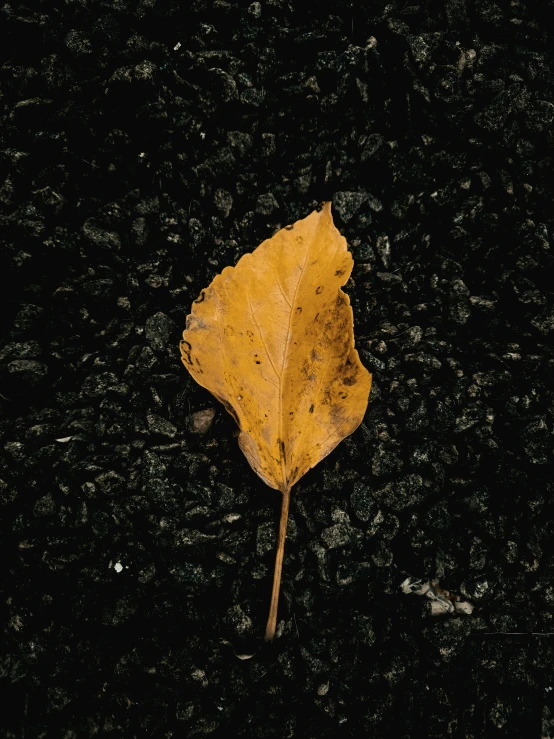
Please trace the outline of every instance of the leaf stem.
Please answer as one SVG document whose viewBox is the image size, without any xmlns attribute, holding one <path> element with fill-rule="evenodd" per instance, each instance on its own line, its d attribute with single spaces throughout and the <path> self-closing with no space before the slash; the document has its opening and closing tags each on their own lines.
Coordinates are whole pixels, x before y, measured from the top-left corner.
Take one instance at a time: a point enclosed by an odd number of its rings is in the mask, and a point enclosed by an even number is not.
<svg viewBox="0 0 554 739">
<path fill-rule="evenodd" d="M 287 529 L 290 495 L 290 487 L 282 492 L 282 501 L 280 521 L 276 556 L 273 585 L 271 599 L 269 614 L 264 638 L 268 641 L 272 640 L 275 635 L 277 620 L 278 606 L 284 550 Z"/>
</svg>

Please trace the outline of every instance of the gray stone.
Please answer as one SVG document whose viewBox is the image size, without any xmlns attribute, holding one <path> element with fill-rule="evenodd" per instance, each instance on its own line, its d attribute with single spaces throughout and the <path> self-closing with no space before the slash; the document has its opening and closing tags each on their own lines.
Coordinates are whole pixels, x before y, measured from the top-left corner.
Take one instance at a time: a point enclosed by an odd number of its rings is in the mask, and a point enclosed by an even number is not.
<svg viewBox="0 0 554 739">
<path fill-rule="evenodd" d="M 45 516 L 52 515 L 55 511 L 56 506 L 53 498 L 51 493 L 48 494 L 39 499 L 35 504 L 33 508 L 33 511 L 36 516 Z"/>
<path fill-rule="evenodd" d="M 337 192 L 333 199 L 333 206 L 343 221 L 347 222 L 347 221 L 351 220 L 358 211 L 366 198 L 365 194 L 357 192 L 345 191 L 341 192 Z"/>
<path fill-rule="evenodd" d="M 10 375 L 32 387 L 39 385 L 45 378 L 48 373 L 48 368 L 46 364 L 35 360 L 29 360 L 19 359 L 9 363 L 7 368 Z"/>
<path fill-rule="evenodd" d="M 217 81 L 216 84 L 219 89 L 218 92 L 225 103 L 237 97 L 237 85 L 231 74 L 219 68 L 213 68 L 209 71 L 213 79 Z"/>
<path fill-rule="evenodd" d="M 403 510 L 419 504 L 424 501 L 425 491 L 423 483 L 423 478 L 417 474 L 409 474 L 385 485 L 383 488 L 375 491 L 374 495 L 379 504 L 383 504 L 394 510 Z"/>
<path fill-rule="evenodd" d="M 275 139 L 275 135 L 271 133 L 264 133 L 261 135 L 262 141 L 262 152 L 264 156 L 269 157 L 275 154 L 276 150 Z"/>
<path fill-rule="evenodd" d="M 100 397 L 104 396 L 110 387 L 118 384 L 119 378 L 112 372 L 105 372 L 95 375 L 90 375 L 84 382 L 82 388 L 82 393 L 90 397 Z"/>
<path fill-rule="evenodd" d="M 354 490 L 351 496 L 351 504 L 357 518 L 365 522 L 369 520 L 376 507 L 376 504 L 371 494 L 371 489 L 359 481 L 354 484 Z"/>
<path fill-rule="evenodd" d="M 380 476 L 400 471 L 403 465 L 402 461 L 397 454 L 383 445 L 381 443 L 377 448 L 372 458 L 372 471 L 375 476 Z"/>
<path fill-rule="evenodd" d="M 279 205 L 273 194 L 269 193 L 267 194 L 263 194 L 258 197 L 256 207 L 256 212 L 265 215 L 270 215 L 279 208 Z"/>
<path fill-rule="evenodd" d="M 147 414 L 147 421 L 150 432 L 171 438 L 175 437 L 177 433 L 177 428 L 168 420 L 156 414 Z"/>
<path fill-rule="evenodd" d="M 31 304 L 24 304 L 21 308 L 14 322 L 15 327 L 21 330 L 27 330 L 36 324 L 40 319 L 44 312 L 44 308 Z"/>
<path fill-rule="evenodd" d="M 201 435 L 207 433 L 211 427 L 215 414 L 215 409 L 209 408 L 193 413 L 191 417 L 192 421 L 192 428 L 193 432 Z"/>
<path fill-rule="evenodd" d="M 112 495 L 123 490 L 126 484 L 126 479 L 115 471 L 107 471 L 96 476 L 95 482 L 103 493 L 107 495 Z"/>
<path fill-rule="evenodd" d="M 230 193 L 225 190 L 219 187 L 214 194 L 214 203 L 216 207 L 221 214 L 223 218 L 227 218 L 231 211 L 233 204 L 233 199 Z"/>
<path fill-rule="evenodd" d="M 433 356 L 422 352 L 414 353 L 406 354 L 404 358 L 406 362 L 410 362 L 416 364 L 418 364 L 426 369 L 431 370 L 437 370 L 441 368 L 442 364 L 440 360 Z"/>
<path fill-rule="evenodd" d="M 257 553 L 260 557 L 273 550 L 276 543 L 276 528 L 274 522 L 265 522 L 257 527 L 256 546 Z"/>
<path fill-rule="evenodd" d="M 326 529 L 322 532 L 321 537 L 329 549 L 340 548 L 354 544 L 364 535 L 361 532 L 348 524 L 340 523 Z"/>
<path fill-rule="evenodd" d="M 15 342 L 6 344 L 0 352 L 0 360 L 7 359 L 34 359 L 42 355 L 42 350 L 37 340 L 31 340 L 26 342 Z"/>
<path fill-rule="evenodd" d="M 232 148 L 242 155 L 246 154 L 252 147 L 252 137 L 250 134 L 238 131 L 230 131 L 227 135 L 228 142 Z"/>
<path fill-rule="evenodd" d="M 161 351 L 167 349 L 171 342 L 171 338 L 176 338 L 177 334 L 177 326 L 174 321 L 162 312 L 158 312 L 147 319 L 145 327 L 145 333 L 146 339 L 149 344 L 154 350 Z"/>
</svg>

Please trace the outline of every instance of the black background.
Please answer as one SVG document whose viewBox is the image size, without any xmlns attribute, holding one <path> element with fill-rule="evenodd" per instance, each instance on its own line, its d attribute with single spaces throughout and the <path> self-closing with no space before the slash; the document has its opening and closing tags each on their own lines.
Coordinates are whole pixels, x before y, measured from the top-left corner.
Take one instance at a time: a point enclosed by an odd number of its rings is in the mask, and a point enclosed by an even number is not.
<svg viewBox="0 0 554 739">
<path fill-rule="evenodd" d="M 361 737 L 554 737 L 552 500 L 554 277 L 552 189 L 554 98 L 549 21 L 554 3 L 447 0 L 439 2 L 213 2 L 45 0 L 27 4 L 8 2 L 0 8 L 0 201 L 1 205 L 0 498 L 2 517 L 2 737 Z M 192 301 L 217 273 L 283 226 L 304 217 L 324 199 L 332 199 L 335 222 L 347 239 L 357 265 L 346 287 L 354 307 L 356 344 L 375 381 L 363 425 L 299 483 L 293 492 L 280 611 L 280 637 L 268 646 L 262 640 L 270 591 L 279 500 L 253 473 L 238 449 L 234 422 L 180 364 L 178 343 Z M 409 577 L 433 580 L 475 607 L 470 616 L 432 616 L 429 599 L 403 593 L 399 585 Z M 215 407 L 213 426 L 204 436 L 194 433 L 192 413 Z"/>
</svg>

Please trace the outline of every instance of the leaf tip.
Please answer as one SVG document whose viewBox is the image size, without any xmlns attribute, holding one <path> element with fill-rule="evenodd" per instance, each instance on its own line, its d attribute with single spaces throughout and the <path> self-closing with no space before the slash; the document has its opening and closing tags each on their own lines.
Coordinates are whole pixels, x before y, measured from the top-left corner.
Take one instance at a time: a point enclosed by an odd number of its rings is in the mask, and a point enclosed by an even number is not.
<svg viewBox="0 0 554 739">
<path fill-rule="evenodd" d="M 330 215 L 331 211 L 331 209 L 332 201 L 328 200 L 330 201 L 320 201 L 317 206 L 316 210 L 321 213 Z"/>
</svg>

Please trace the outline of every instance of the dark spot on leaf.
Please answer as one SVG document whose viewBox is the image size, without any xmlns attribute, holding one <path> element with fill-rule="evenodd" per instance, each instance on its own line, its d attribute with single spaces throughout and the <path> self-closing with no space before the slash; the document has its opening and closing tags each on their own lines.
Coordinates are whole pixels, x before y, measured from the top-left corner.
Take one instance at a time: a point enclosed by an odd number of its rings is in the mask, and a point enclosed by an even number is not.
<svg viewBox="0 0 554 739">
<path fill-rule="evenodd" d="M 314 320 L 315 323 L 317 321 L 319 316 L 319 312 L 318 312 L 315 317 Z"/>
<path fill-rule="evenodd" d="M 283 440 L 279 439 L 278 440 L 278 444 L 280 449 L 281 459 L 285 460 L 285 445 Z"/>
<path fill-rule="evenodd" d="M 340 396 L 342 399 L 346 399 L 348 396 L 348 394 L 346 393 L 341 393 Z"/>
<path fill-rule="evenodd" d="M 258 366 L 259 365 L 261 364 L 261 360 L 255 360 L 255 362 Z"/>
<path fill-rule="evenodd" d="M 253 339 L 254 334 L 253 333 L 251 330 L 247 330 L 246 333 L 247 336 L 251 339 Z"/>
<path fill-rule="evenodd" d="M 297 307 L 296 312 L 298 315 L 302 313 L 302 307 L 298 306 L 300 307 Z"/>
<path fill-rule="evenodd" d="M 292 416 L 294 415 L 294 412 L 289 412 L 289 415 Z"/>
<path fill-rule="evenodd" d="M 204 301 L 205 295 L 205 290 L 202 290 L 199 297 L 193 302 L 196 303 L 200 303 Z"/>
<path fill-rule="evenodd" d="M 324 287 L 320 285 L 320 286 L 317 287 L 315 292 L 316 294 L 320 294 L 323 291 Z"/>
<path fill-rule="evenodd" d="M 335 276 L 340 276 L 344 275 L 344 270 L 336 270 L 335 275 Z"/>
<path fill-rule="evenodd" d="M 333 420 L 333 422 L 337 422 L 342 420 L 344 414 L 342 406 L 339 404 L 332 404 L 330 410 L 330 414 Z"/>
<path fill-rule="evenodd" d="M 191 344 L 185 340 L 181 340 L 180 345 L 181 351 L 188 364 L 193 364 L 190 354 L 192 349 Z"/>
<path fill-rule="evenodd" d="M 313 413 L 314 411 L 314 404 L 311 404 L 310 408 L 309 409 L 309 413 Z"/>
<path fill-rule="evenodd" d="M 357 383 L 357 379 L 355 376 L 351 376 L 343 379 L 343 384 L 349 386 L 355 385 Z"/>
</svg>

